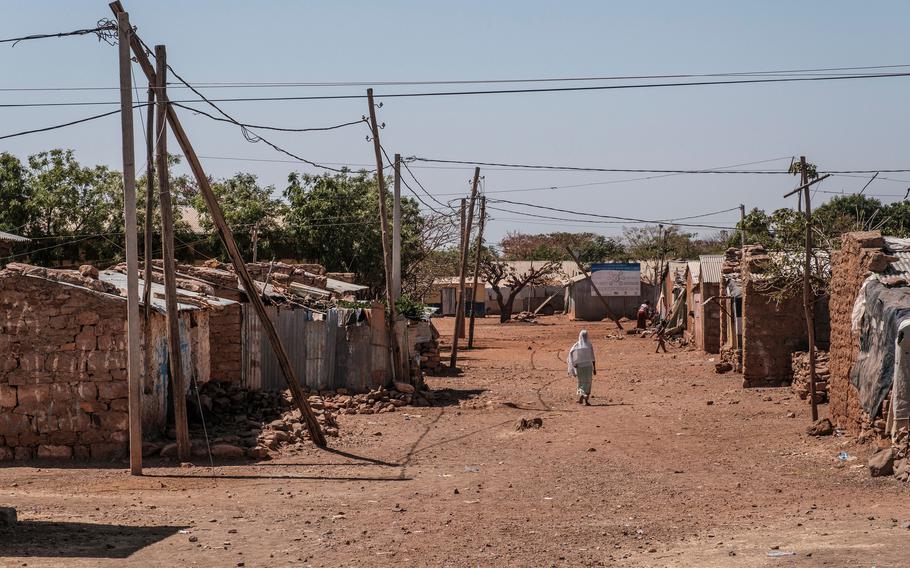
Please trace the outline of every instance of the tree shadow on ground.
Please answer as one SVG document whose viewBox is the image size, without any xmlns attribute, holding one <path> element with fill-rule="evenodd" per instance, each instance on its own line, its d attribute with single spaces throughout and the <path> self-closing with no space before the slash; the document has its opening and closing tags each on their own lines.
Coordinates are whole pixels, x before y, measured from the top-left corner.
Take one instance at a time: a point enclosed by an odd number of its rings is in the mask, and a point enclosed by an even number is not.
<svg viewBox="0 0 910 568">
<path fill-rule="evenodd" d="M 166 539 L 185 526 L 136 526 L 30 520 L 18 522 L 12 529 L 0 530 L 0 558 L 20 557 L 73 558 L 99 558 L 124 559 L 145 547 Z"/>
<path fill-rule="evenodd" d="M 460 402 L 478 397 L 487 391 L 481 388 L 469 389 L 464 389 L 442 388 L 432 390 L 430 399 L 429 400 L 430 406 L 437 407 L 457 406 Z M 405 407 L 408 408 L 419 408 L 424 405 Z"/>
</svg>

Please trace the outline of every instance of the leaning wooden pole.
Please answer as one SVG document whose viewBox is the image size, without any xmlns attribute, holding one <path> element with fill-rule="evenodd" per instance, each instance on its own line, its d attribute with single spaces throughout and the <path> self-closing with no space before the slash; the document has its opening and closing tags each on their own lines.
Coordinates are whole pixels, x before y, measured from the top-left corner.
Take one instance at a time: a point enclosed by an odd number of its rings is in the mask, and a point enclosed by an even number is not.
<svg viewBox="0 0 910 568">
<path fill-rule="evenodd" d="M 480 173 L 480 167 L 475 167 L 471 193 L 468 209 L 463 226 L 459 279 L 458 295 L 456 299 L 456 307 L 455 322 L 450 359 L 450 368 L 454 370 L 457 365 L 458 344 L 464 323 L 465 301 L 465 288 L 472 219 L 477 195 Z"/>
<path fill-rule="evenodd" d="M 387 202 L 386 204 L 387 191 L 383 171 L 384 170 L 381 144 L 379 136 L 379 127 L 377 122 L 372 88 L 367 88 L 367 94 L 370 123 L 377 167 L 377 179 L 378 183 L 380 223 L 384 265 L 386 297 L 389 310 L 389 345 L 393 380 L 407 381 L 407 376 L 402 369 L 400 351 L 396 330 L 397 313 L 394 286 L 392 254 L 389 236 Z"/>
<path fill-rule="evenodd" d="M 129 445 L 131 475 L 142 475 L 141 387 L 140 319 L 138 277 L 137 208 L 136 193 L 131 64 L 129 47 L 132 30 L 127 12 L 118 13 L 119 68 L 121 111 L 125 231 L 127 274 L 127 336 Z"/>
<path fill-rule="evenodd" d="M 199 159 L 172 106 L 168 105 L 167 110 L 168 122 L 193 173 L 219 236 L 226 249 L 251 304 L 256 312 L 269 340 L 294 400 L 299 409 L 314 443 L 320 447 L 326 447 L 326 439 L 301 387 L 275 327 L 269 318 L 257 288 L 247 269 L 237 244 L 226 222 L 222 211 Z M 156 72 L 150 60 L 136 34 L 132 34 L 130 43 L 137 61 L 150 82 L 156 83 Z M 124 10 L 119 0 L 109 5 L 116 16 Z"/>
<path fill-rule="evenodd" d="M 480 272 L 480 267 L 485 221 L 485 216 L 486 196 L 481 196 L 478 226 L 478 235 L 475 253 L 474 278 L 472 289 L 472 301 L 470 311 L 470 317 L 468 333 L 468 341 L 467 345 L 468 349 L 473 348 L 475 323 L 475 302 L 476 294 Z"/>
<path fill-rule="evenodd" d="M 167 139 L 167 119 L 168 97 L 166 89 L 167 73 L 166 50 L 165 45 L 156 45 L 155 49 L 157 82 L 156 125 L 156 155 L 160 211 L 161 215 L 161 233 L 166 311 L 166 332 L 168 348 L 168 368 L 170 373 L 178 458 L 182 461 L 189 461 L 191 452 L 186 401 L 187 383 L 184 371 L 180 334 L 179 308 L 177 294 L 174 248 L 174 222 L 169 183 Z M 146 281 L 146 286 L 150 288 L 150 283 Z"/>
<path fill-rule="evenodd" d="M 602 303 L 608 316 L 614 321 L 619 330 L 624 330 L 624 329 L 618 317 L 614 315 L 606 299 L 602 295 L 591 277 L 581 263 L 579 259 L 576 255 L 570 248 L 566 247 L 566 250 L 592 288 L 596 295 Z"/>
<path fill-rule="evenodd" d="M 155 170 L 154 159 L 155 139 L 154 135 L 155 127 L 155 84 L 149 84 L 147 105 L 146 132 L 146 194 L 144 215 L 145 219 L 144 234 L 144 266 L 143 279 L 146 284 L 152 281 L 152 273 L 154 221 L 154 186 Z M 147 337 L 150 324 L 151 302 L 151 286 L 145 285 L 143 291 L 143 302 L 145 309 L 145 328 Z"/>
</svg>

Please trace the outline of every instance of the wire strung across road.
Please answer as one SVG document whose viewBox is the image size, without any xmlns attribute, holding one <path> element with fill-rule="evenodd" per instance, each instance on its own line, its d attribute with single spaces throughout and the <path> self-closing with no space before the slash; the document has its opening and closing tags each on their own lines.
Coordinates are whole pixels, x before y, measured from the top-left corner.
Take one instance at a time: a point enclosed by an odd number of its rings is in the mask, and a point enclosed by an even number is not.
<svg viewBox="0 0 910 568">
<path fill-rule="evenodd" d="M 118 27 L 116 22 L 105 18 L 98 21 L 95 28 L 82 29 L 64 32 L 45 34 L 36 34 L 14 38 L 0 39 L 0 43 L 12 43 L 14 48 L 19 43 L 23 41 L 52 38 L 59 38 L 94 34 L 98 36 L 99 41 L 104 41 L 111 45 L 116 45 Z"/>
<path fill-rule="evenodd" d="M 679 223 L 662 220 L 654 220 L 608 215 L 598 214 L 551 207 L 542 205 L 499 199 L 488 199 L 488 203 L 504 203 L 537 209 L 541 209 L 563 213 L 571 214 L 610 220 L 615 221 L 622 221 L 651 224 L 664 224 L 678 226 L 698 228 L 706 228 L 724 230 L 732 230 L 736 227 L 699 224 Z M 547 216 L 524 212 L 506 209 L 488 205 L 488 207 L 510 213 L 533 217 L 548 218 Z M 558 220 L 578 221 L 578 219 L 569 219 L 559 218 Z"/>
<path fill-rule="evenodd" d="M 768 78 L 762 79 L 742 79 L 722 81 L 703 81 L 586 86 L 513 89 L 419 92 L 387 93 L 376 93 L 374 99 L 389 98 L 406 98 L 508 94 L 521 94 L 646 89 L 670 87 L 713 86 L 818 81 L 850 80 L 910 77 L 910 72 L 828 76 Z M 354 94 L 345 95 L 323 95 L 264 97 L 202 98 L 209 104 L 216 102 L 273 102 L 296 101 L 337 100 L 358 100 L 366 98 L 366 95 Z M 0 108 L 115 105 L 120 103 L 115 101 L 81 101 L 75 102 L 40 103 L 22 103 L 0 104 Z M 200 102 L 198 99 L 171 101 L 178 103 L 187 103 Z M 199 95 L 198 91 L 193 86 L 183 82 L 190 90 Z"/>
<path fill-rule="evenodd" d="M 257 125 L 245 123 L 239 123 L 230 119 L 218 117 L 199 109 L 180 103 L 169 103 L 173 105 L 204 116 L 216 121 L 224 122 L 234 124 L 248 129 L 269 130 L 274 131 L 299 133 L 304 132 L 310 132 L 329 131 L 343 128 L 349 126 L 356 125 L 364 122 L 363 118 L 357 120 L 324 127 L 293 128 L 262 125 Z"/>
</svg>

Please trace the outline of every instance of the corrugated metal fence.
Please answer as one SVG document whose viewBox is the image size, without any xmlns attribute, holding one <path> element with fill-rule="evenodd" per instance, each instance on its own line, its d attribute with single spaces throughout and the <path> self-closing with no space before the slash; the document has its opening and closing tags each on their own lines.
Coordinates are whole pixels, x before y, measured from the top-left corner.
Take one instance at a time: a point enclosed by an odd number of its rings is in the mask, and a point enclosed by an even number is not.
<svg viewBox="0 0 910 568">
<path fill-rule="evenodd" d="M 320 390 L 349 389 L 354 392 L 361 392 L 387 384 L 391 374 L 388 345 L 383 310 L 373 310 L 372 324 L 338 326 L 339 311 L 329 310 L 325 320 L 314 321 L 306 309 L 283 309 L 267 305 L 269 316 L 275 324 L 299 380 L 311 389 Z M 243 305 L 243 366 L 242 385 L 253 390 L 279 390 L 287 387 L 276 357 L 253 309 Z M 407 346 L 413 343 L 408 341 L 409 329 L 405 321 L 396 326 L 401 346 Z"/>
</svg>

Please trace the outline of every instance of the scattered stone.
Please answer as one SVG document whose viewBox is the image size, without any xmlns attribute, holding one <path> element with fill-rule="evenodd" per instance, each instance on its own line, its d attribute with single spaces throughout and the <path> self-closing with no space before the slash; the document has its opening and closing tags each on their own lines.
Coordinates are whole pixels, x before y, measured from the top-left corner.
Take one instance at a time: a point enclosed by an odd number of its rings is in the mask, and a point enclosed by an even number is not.
<svg viewBox="0 0 910 568">
<path fill-rule="evenodd" d="M 192 535 L 188 537 L 188 541 L 192 543 L 194 543 L 198 541 L 198 537 L 194 535 Z"/>
<path fill-rule="evenodd" d="M 515 430 L 518 431 L 523 431 L 531 429 L 540 429 L 543 425 L 543 420 L 539 417 L 529 419 L 527 418 L 522 418 L 516 423 Z"/>
<path fill-rule="evenodd" d="M 80 266 L 78 270 L 80 274 L 84 277 L 89 278 L 96 280 L 99 278 L 99 270 L 95 267 L 89 264 L 85 264 Z"/>
<path fill-rule="evenodd" d="M 401 393 L 408 394 L 413 394 L 416 390 L 414 386 L 410 384 L 395 381 L 394 384 L 395 389 Z"/>
<path fill-rule="evenodd" d="M 834 428 L 829 418 L 823 418 L 818 420 L 811 426 L 807 430 L 807 434 L 811 436 L 827 436 L 833 434 Z"/>
<path fill-rule="evenodd" d="M 707 402 L 706 400 L 706 404 L 709 406 L 710 406 L 714 404 L 714 401 L 712 400 L 708 400 Z"/>
<path fill-rule="evenodd" d="M 730 363 L 726 362 L 723 362 L 715 364 L 715 372 L 718 374 L 723 374 L 732 371 L 734 367 Z"/>
<path fill-rule="evenodd" d="M 786 416 L 788 417 L 786 418 L 795 418 L 796 416 L 795 412 L 791 411 L 789 411 Z"/>
<path fill-rule="evenodd" d="M 869 470 L 872 477 L 888 476 L 894 473 L 894 452 L 892 448 L 887 448 L 878 451 L 870 457 L 868 464 Z"/>
</svg>

